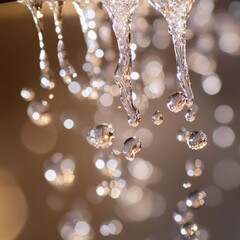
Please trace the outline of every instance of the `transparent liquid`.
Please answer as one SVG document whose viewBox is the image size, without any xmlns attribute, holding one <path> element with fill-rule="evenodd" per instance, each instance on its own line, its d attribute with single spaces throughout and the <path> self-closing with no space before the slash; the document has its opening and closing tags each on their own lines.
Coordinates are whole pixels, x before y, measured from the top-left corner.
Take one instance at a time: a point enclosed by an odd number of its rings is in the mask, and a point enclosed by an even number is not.
<svg viewBox="0 0 240 240">
<path fill-rule="evenodd" d="M 141 147 L 141 140 L 139 138 L 135 137 L 131 137 L 127 139 L 124 143 L 123 154 L 126 159 L 130 161 L 134 160 L 136 153 L 138 153 L 141 149 L 142 145 Z"/>
</svg>

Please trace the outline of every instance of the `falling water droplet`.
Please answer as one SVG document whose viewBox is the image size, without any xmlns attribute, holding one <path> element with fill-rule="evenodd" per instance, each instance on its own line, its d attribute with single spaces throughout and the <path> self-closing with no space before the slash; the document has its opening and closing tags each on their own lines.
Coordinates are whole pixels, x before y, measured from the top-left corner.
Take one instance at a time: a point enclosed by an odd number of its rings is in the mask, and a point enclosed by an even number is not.
<svg viewBox="0 0 240 240">
<path fill-rule="evenodd" d="M 201 149 L 207 146 L 207 138 L 206 134 L 202 131 L 193 131 L 190 135 L 187 141 L 187 143 L 190 149 L 197 150 Z"/>
<path fill-rule="evenodd" d="M 156 111 L 152 116 L 152 120 L 155 125 L 161 125 L 162 124 L 164 119 L 163 115 L 160 111 Z"/>
<path fill-rule="evenodd" d="M 43 2 L 42 0 L 36 1 L 22 0 L 18 0 L 18 2 L 22 3 L 28 7 L 31 12 L 38 33 L 39 45 L 40 49 L 39 62 L 41 73 L 40 79 L 40 83 L 41 87 L 50 90 L 54 88 L 55 87 L 53 71 L 52 73 L 49 62 L 48 56 L 45 49 L 44 34 L 43 21 L 42 6 Z"/>
<path fill-rule="evenodd" d="M 187 206 L 193 209 L 198 209 L 205 205 L 206 199 L 206 193 L 204 191 L 200 191 L 196 190 L 192 192 L 191 192 L 186 199 L 186 201 L 185 201 Z"/>
<path fill-rule="evenodd" d="M 136 153 L 140 151 L 141 149 L 141 140 L 139 138 L 135 137 L 131 137 L 127 139 L 124 143 L 123 154 L 127 160 L 128 160 L 132 161 L 135 157 Z"/>
<path fill-rule="evenodd" d="M 190 221 L 193 217 L 193 213 L 190 211 L 177 211 L 173 213 L 173 218 L 176 223 L 181 225 L 186 223 Z"/>
<path fill-rule="evenodd" d="M 21 97 L 26 101 L 30 102 L 30 101 L 34 100 L 35 96 L 35 91 L 33 89 L 29 88 L 22 88 L 21 92 L 20 93 Z"/>
<path fill-rule="evenodd" d="M 175 93 L 168 98 L 167 102 L 167 106 L 170 111 L 176 113 L 182 110 L 186 104 L 186 99 L 184 95 L 180 92 L 176 92 L 178 93 Z"/>
<path fill-rule="evenodd" d="M 178 137 L 176 137 L 179 142 L 186 142 L 188 139 L 191 133 L 190 131 L 186 130 L 186 128 L 182 128 L 178 131 L 177 136 Z"/>
<path fill-rule="evenodd" d="M 93 146 L 98 149 L 105 149 L 111 146 L 115 137 L 114 129 L 113 128 L 111 124 L 108 124 L 105 123 L 97 125 L 89 130 L 87 137 L 88 142 Z"/>
<path fill-rule="evenodd" d="M 188 122 L 192 122 L 195 121 L 196 117 L 196 112 L 192 109 L 191 108 L 187 110 L 185 114 L 185 118 Z"/>
<path fill-rule="evenodd" d="M 65 48 L 63 39 L 62 22 L 63 22 L 62 15 L 62 11 L 63 5 L 65 2 L 65 0 L 57 0 L 59 1 L 53 0 L 49 0 L 45 1 L 47 2 L 53 14 L 55 27 L 55 31 L 57 35 L 58 42 L 57 47 L 57 54 L 59 62 L 60 67 L 60 71 L 59 73 L 65 83 L 68 84 L 70 83 L 77 78 L 77 74 L 72 66 L 69 62 L 67 58 L 67 54 Z"/>
<path fill-rule="evenodd" d="M 43 102 L 44 101 L 40 102 L 35 101 L 31 102 L 30 102 L 28 106 L 27 113 L 32 122 L 38 126 L 45 126 L 52 122 L 52 117 L 50 113 L 49 112 L 48 105 Z"/>
<path fill-rule="evenodd" d="M 176 58 L 177 68 L 177 78 L 182 88 L 184 95 L 186 98 L 186 104 L 189 108 L 192 105 L 194 96 L 191 87 L 187 62 L 186 55 L 186 25 L 194 0 L 187 0 L 183 1 L 175 0 L 149 0 L 150 4 L 158 11 L 162 13 L 168 23 L 169 32 L 172 36 L 172 41 L 173 41 Z"/>
<path fill-rule="evenodd" d="M 131 44 L 131 17 L 134 11 L 137 6 L 139 1 L 137 0 L 121 1 L 123 0 L 102 0 L 103 4 L 107 11 L 112 21 L 112 26 L 117 40 L 119 52 L 119 59 L 118 64 L 115 71 L 114 77 L 115 81 L 119 87 L 121 94 L 120 99 L 128 115 L 128 122 L 131 126 L 135 127 L 139 124 L 140 120 L 140 113 L 133 103 L 132 92 L 132 86 L 130 74 L 131 74 L 132 62 L 132 55 L 130 46 Z"/>
<path fill-rule="evenodd" d="M 182 235 L 182 236 L 189 237 L 193 236 L 197 233 L 198 227 L 198 225 L 192 222 L 189 222 L 181 226 L 181 230 L 180 231 Z"/>
<path fill-rule="evenodd" d="M 59 189 L 69 187 L 74 183 L 75 177 L 75 161 L 73 157 L 69 156 L 64 156 L 64 155 L 60 153 L 57 153 L 53 154 L 50 160 L 49 160 L 45 163 L 44 174 L 46 180 L 53 186 Z"/>
</svg>

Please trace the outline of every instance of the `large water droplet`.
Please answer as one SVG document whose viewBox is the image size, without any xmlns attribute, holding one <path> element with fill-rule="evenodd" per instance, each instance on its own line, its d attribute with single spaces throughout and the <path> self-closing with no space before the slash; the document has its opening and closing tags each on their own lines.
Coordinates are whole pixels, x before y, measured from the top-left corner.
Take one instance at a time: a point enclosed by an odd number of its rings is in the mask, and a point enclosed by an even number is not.
<svg viewBox="0 0 240 240">
<path fill-rule="evenodd" d="M 32 101 L 34 102 L 30 102 L 28 106 L 27 113 L 32 122 L 38 126 L 45 126 L 52 122 L 52 117 L 50 113 L 49 112 L 48 105 L 46 102 L 42 102 Z"/>
<path fill-rule="evenodd" d="M 207 146 L 207 138 L 206 134 L 202 131 L 201 130 L 199 131 L 193 131 L 190 135 L 187 141 L 187 143 L 190 149 L 197 150 L 201 149 Z"/>
<path fill-rule="evenodd" d="M 167 106 L 170 111 L 176 113 L 182 110 L 186 104 L 186 99 L 182 92 L 178 92 L 176 93 L 175 93 L 168 98 L 167 102 Z"/>
<path fill-rule="evenodd" d="M 155 125 L 161 125 L 162 124 L 164 119 L 163 115 L 160 111 L 156 111 L 152 116 L 152 120 Z"/>
<path fill-rule="evenodd" d="M 115 137 L 114 130 L 111 124 L 108 124 L 105 123 L 97 125 L 89 130 L 87 137 L 87 139 L 90 144 L 98 149 L 105 149 L 111 146 Z"/>
<path fill-rule="evenodd" d="M 57 153 L 52 156 L 50 160 L 46 162 L 44 172 L 45 179 L 52 185 L 57 188 L 63 188 L 68 187 L 72 185 L 75 179 L 75 174 L 74 176 L 75 168 L 75 161 L 73 157 L 68 156 L 64 156 L 64 155 L 60 153 Z"/>
<path fill-rule="evenodd" d="M 139 138 L 135 137 L 131 137 L 127 139 L 124 143 L 123 154 L 127 160 L 128 160 L 132 161 L 135 157 L 136 153 L 140 151 L 141 149 L 141 140 Z"/>
<path fill-rule="evenodd" d="M 194 209 L 198 209 L 202 207 L 202 205 L 203 207 L 206 201 L 206 193 L 204 191 L 200 191 L 196 190 L 196 191 L 191 192 L 188 196 L 186 200 L 186 202 L 185 200 L 187 206 Z"/>
<path fill-rule="evenodd" d="M 180 231 L 182 235 L 186 237 L 190 237 L 195 235 L 198 229 L 198 225 L 194 223 L 190 222 L 187 223 L 181 226 L 181 230 Z"/>
<path fill-rule="evenodd" d="M 185 114 L 185 119 L 189 122 L 193 122 L 196 118 L 196 112 L 192 109 L 188 109 Z"/>
</svg>

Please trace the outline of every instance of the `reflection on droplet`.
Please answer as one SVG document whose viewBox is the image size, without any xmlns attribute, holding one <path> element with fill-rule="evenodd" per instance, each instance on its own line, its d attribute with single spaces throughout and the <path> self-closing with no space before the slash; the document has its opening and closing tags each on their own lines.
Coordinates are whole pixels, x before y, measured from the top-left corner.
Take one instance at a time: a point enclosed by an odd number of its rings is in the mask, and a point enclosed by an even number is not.
<svg viewBox="0 0 240 240">
<path fill-rule="evenodd" d="M 38 102 L 34 101 L 32 102 L 30 102 L 28 106 L 27 113 L 31 121 L 38 126 L 45 126 L 52 122 L 52 118 L 49 112 L 48 105 L 42 102 Z"/>
<path fill-rule="evenodd" d="M 186 128 L 181 128 L 178 132 L 176 137 L 179 142 L 186 142 L 188 139 L 191 133 L 190 131 L 186 130 Z"/>
<path fill-rule="evenodd" d="M 31 101 L 35 98 L 35 93 L 33 89 L 29 88 L 22 88 L 22 89 L 20 93 L 21 97 L 26 101 L 30 102 Z"/>
<path fill-rule="evenodd" d="M 193 217 L 193 213 L 189 211 L 178 211 L 173 213 L 173 218 L 176 223 L 181 225 L 186 223 L 190 221 Z"/>
<path fill-rule="evenodd" d="M 190 135 L 187 141 L 187 143 L 190 149 L 194 150 L 198 150 L 202 149 L 207 146 L 207 138 L 206 134 L 202 131 L 193 131 Z"/>
<path fill-rule="evenodd" d="M 21 232 L 25 224 L 28 217 L 28 208 L 27 204 L 26 199 L 22 191 L 8 172 L 0 168 L 0 213 L 1 211 L 0 218 L 0 239 L 5 240 L 11 240 L 16 239 Z"/>
<path fill-rule="evenodd" d="M 182 235 L 186 237 L 190 237 L 195 235 L 198 229 L 198 225 L 194 223 L 190 222 L 187 223 L 181 226 L 181 230 L 180 231 Z"/>
<path fill-rule="evenodd" d="M 75 178 L 75 161 L 72 157 L 68 156 L 64 156 L 64 155 L 60 153 L 56 153 L 52 155 L 51 159 L 46 162 L 45 165 L 44 174 L 45 178 L 50 184 L 59 189 L 60 189 L 72 186 L 74 182 Z"/>
<path fill-rule="evenodd" d="M 222 161 L 217 163 L 214 168 L 213 173 L 213 177 L 214 181 L 218 186 L 224 190 L 231 190 L 236 188 L 240 186 L 240 167 L 238 163 L 232 160 L 224 160 Z"/>
<path fill-rule="evenodd" d="M 189 122 L 193 122 L 196 118 L 196 112 L 192 109 L 188 109 L 185 114 L 185 119 Z"/>
<path fill-rule="evenodd" d="M 222 148 L 226 148 L 229 147 L 234 143 L 235 139 L 235 134 L 231 128 L 226 126 L 220 126 L 214 130 L 213 135 L 212 135 L 214 143 L 218 146 Z"/>
<path fill-rule="evenodd" d="M 214 113 L 215 118 L 218 122 L 223 124 L 227 124 L 231 122 L 234 116 L 234 112 L 232 108 L 229 106 L 225 105 L 221 105 L 217 107 Z"/>
<path fill-rule="evenodd" d="M 203 206 L 204 206 L 204 205 L 206 201 L 206 193 L 203 191 L 196 191 L 198 190 L 191 192 L 187 197 L 186 201 L 185 201 L 187 206 L 193 209 L 198 209 Z"/>
<path fill-rule="evenodd" d="M 123 154 L 124 156 L 127 160 L 132 161 L 135 157 L 136 153 L 138 153 L 141 149 L 141 140 L 139 138 L 135 137 L 131 137 L 127 139 L 124 143 Z"/>
<path fill-rule="evenodd" d="M 163 114 L 159 111 L 155 111 L 157 112 L 154 112 L 152 116 L 152 120 L 155 125 L 161 125 L 162 124 L 164 119 Z"/>
<path fill-rule="evenodd" d="M 114 130 L 111 124 L 109 124 L 103 123 L 105 124 L 101 124 L 97 125 L 89 130 L 87 137 L 87 139 L 90 144 L 98 149 L 103 149 L 107 148 L 111 146 L 115 137 Z"/>
<path fill-rule="evenodd" d="M 170 111 L 176 113 L 182 110 L 186 104 L 186 99 L 182 92 L 178 92 L 174 94 L 169 97 L 167 101 L 167 106 Z"/>
</svg>

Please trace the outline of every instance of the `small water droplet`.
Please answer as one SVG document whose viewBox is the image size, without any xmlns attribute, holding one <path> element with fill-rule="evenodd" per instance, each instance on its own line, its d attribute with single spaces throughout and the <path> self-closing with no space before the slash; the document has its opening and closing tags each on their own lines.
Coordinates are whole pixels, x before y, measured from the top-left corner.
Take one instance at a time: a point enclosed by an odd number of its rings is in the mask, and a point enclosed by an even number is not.
<svg viewBox="0 0 240 240">
<path fill-rule="evenodd" d="M 157 112 L 154 112 L 152 116 L 152 120 L 155 125 L 161 125 L 162 124 L 164 119 L 163 114 L 159 111 L 155 111 Z"/>
<path fill-rule="evenodd" d="M 20 93 L 21 97 L 26 101 L 30 102 L 30 101 L 34 100 L 35 96 L 35 93 L 33 89 L 29 88 L 22 88 L 21 92 Z"/>
<path fill-rule="evenodd" d="M 192 122 L 195 121 L 196 117 L 196 112 L 192 109 L 191 108 L 187 110 L 185 114 L 185 118 L 188 122 Z"/>
<path fill-rule="evenodd" d="M 44 102 L 40 102 L 34 101 L 32 102 L 30 102 L 28 106 L 27 113 L 32 122 L 38 126 L 45 126 L 51 123 L 52 119 L 51 115 L 49 112 L 48 105 L 44 104 Z"/>
<path fill-rule="evenodd" d="M 183 211 L 185 212 L 179 211 L 177 211 L 173 213 L 173 218 L 176 223 L 181 225 L 186 223 L 190 221 L 193 217 L 193 213 L 190 211 Z"/>
<path fill-rule="evenodd" d="M 186 99 L 182 92 L 178 92 L 176 93 L 175 93 L 168 98 L 167 102 L 167 106 L 170 111 L 176 113 L 182 110 L 186 104 Z"/>
<path fill-rule="evenodd" d="M 177 136 L 178 137 L 176 137 L 179 142 L 186 142 L 188 139 L 191 133 L 190 131 L 186 130 L 186 128 L 182 128 L 178 131 Z"/>
<path fill-rule="evenodd" d="M 186 201 L 185 201 L 187 206 L 193 209 L 198 209 L 205 205 L 206 199 L 206 192 L 202 191 L 201 191 L 196 190 L 192 192 L 187 196 Z"/>
<path fill-rule="evenodd" d="M 141 149 L 141 140 L 139 138 L 135 137 L 131 137 L 127 139 L 124 143 L 123 154 L 127 160 L 128 160 L 132 161 L 135 157 L 136 153 L 140 151 Z"/>
<path fill-rule="evenodd" d="M 115 137 L 115 132 L 111 124 L 108 124 L 105 123 L 97 125 L 89 130 L 87 137 L 87 141 L 93 146 L 98 149 L 105 149 L 111 146 Z"/>
<path fill-rule="evenodd" d="M 74 183 L 75 177 L 75 161 L 72 157 L 68 156 L 64 156 L 64 155 L 60 153 L 57 153 L 53 154 L 50 160 L 46 162 L 44 172 L 45 179 L 52 185 L 57 188 L 63 188 L 70 187 Z"/>
<path fill-rule="evenodd" d="M 190 222 L 187 223 L 181 226 L 181 231 L 180 229 L 181 235 L 182 235 L 186 237 L 190 237 L 195 235 L 198 229 L 198 225 L 194 223 Z"/>
<path fill-rule="evenodd" d="M 187 141 L 187 143 L 190 149 L 194 150 L 198 150 L 203 148 L 206 147 L 207 143 L 207 138 L 206 134 L 202 131 L 201 130 L 199 131 L 193 131 L 190 135 Z"/>
</svg>

